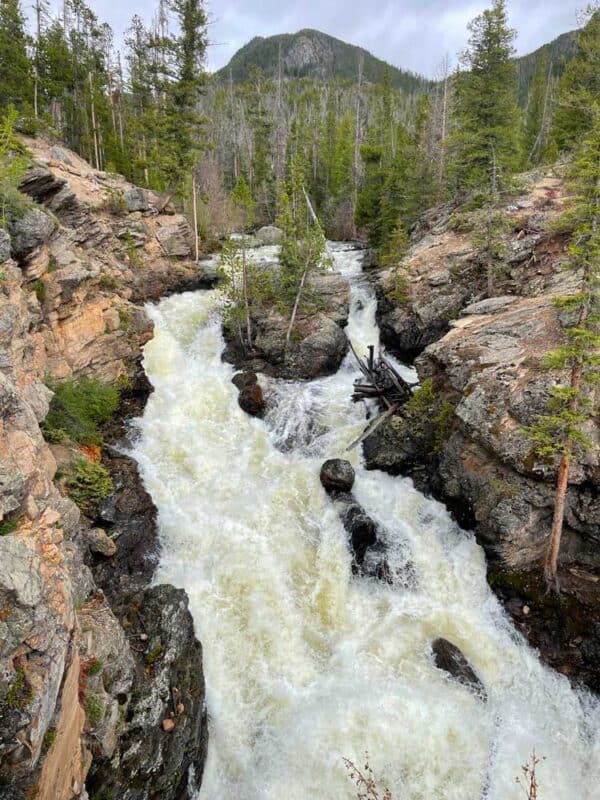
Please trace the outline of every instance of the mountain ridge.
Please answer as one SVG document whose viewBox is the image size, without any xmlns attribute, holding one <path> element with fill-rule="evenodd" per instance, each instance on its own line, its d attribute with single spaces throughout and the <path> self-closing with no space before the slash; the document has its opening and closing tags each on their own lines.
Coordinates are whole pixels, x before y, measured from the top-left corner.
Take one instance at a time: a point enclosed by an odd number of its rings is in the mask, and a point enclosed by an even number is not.
<svg viewBox="0 0 600 800">
<path fill-rule="evenodd" d="M 363 79 L 371 83 L 380 82 L 387 68 L 393 86 L 410 91 L 420 90 L 435 85 L 435 80 L 385 61 L 359 45 L 355 45 L 316 29 L 304 28 L 296 32 L 254 37 L 236 51 L 228 63 L 213 73 L 221 79 L 240 82 L 247 78 L 252 67 L 260 67 L 265 77 L 276 78 L 279 72 L 279 60 L 281 56 L 283 77 L 291 78 L 308 77 L 325 79 L 338 78 L 349 80 L 357 80 L 359 60 L 363 59 Z M 577 52 L 576 29 L 561 34 L 531 52 L 515 57 L 521 98 L 525 95 L 533 78 L 538 60 L 544 52 L 548 52 L 554 75 L 561 75 L 565 63 Z"/>
<path fill-rule="evenodd" d="M 294 78 L 309 77 L 328 79 L 335 77 L 350 80 L 356 80 L 361 56 L 363 63 L 363 80 L 373 83 L 380 82 L 388 69 L 392 86 L 410 91 L 424 88 L 434 83 L 425 77 L 393 65 L 375 56 L 363 47 L 351 44 L 324 32 L 309 28 L 304 28 L 294 33 L 284 33 L 266 37 L 256 36 L 236 52 L 227 64 L 215 73 L 218 77 L 239 82 L 247 77 L 252 67 L 260 67 L 266 77 L 274 78 L 278 75 L 280 53 L 284 77 Z"/>
</svg>

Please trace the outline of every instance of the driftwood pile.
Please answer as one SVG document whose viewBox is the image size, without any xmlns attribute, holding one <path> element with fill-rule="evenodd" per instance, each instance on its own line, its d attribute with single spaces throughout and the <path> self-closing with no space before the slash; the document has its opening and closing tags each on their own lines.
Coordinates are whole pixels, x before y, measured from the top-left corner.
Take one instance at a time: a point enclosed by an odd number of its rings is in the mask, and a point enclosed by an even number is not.
<svg viewBox="0 0 600 800">
<path fill-rule="evenodd" d="M 369 355 L 365 358 L 360 358 L 351 343 L 351 349 L 363 376 L 354 382 L 352 398 L 353 402 L 358 402 L 368 400 L 377 400 L 382 410 L 380 414 L 371 421 L 361 436 L 350 445 L 348 449 L 354 448 L 369 436 L 388 418 L 397 412 L 410 398 L 415 385 L 408 382 L 401 376 L 390 361 L 381 351 L 375 359 L 374 346 L 369 346 Z"/>
</svg>

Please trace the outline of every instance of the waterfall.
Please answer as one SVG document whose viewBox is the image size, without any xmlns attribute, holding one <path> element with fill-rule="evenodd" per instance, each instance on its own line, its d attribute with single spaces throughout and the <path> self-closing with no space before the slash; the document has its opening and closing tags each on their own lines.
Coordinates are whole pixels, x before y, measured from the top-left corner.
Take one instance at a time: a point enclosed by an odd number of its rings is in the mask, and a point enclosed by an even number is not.
<svg viewBox="0 0 600 800">
<path fill-rule="evenodd" d="M 238 407 L 232 367 L 220 361 L 223 347 L 216 291 L 172 295 L 150 309 L 156 334 L 145 350 L 145 369 L 154 387 L 141 420 L 134 454 L 158 510 L 163 553 L 157 579 L 186 588 L 204 654 L 211 744 L 199 800 L 352 800 L 357 794 L 344 766 L 343 756 L 362 764 L 367 750 L 374 773 L 398 800 L 517 800 L 525 795 L 515 780 L 533 750 L 545 759 L 539 766 L 540 800 L 593 800 L 600 784 L 600 711 L 588 694 L 573 690 L 566 678 L 543 666 L 514 628 L 487 585 L 484 554 L 471 533 L 460 530 L 441 505 L 416 492 L 410 481 L 363 469 L 360 448 L 345 450 L 365 425 L 365 408 L 349 401 L 356 370 L 349 356 L 335 375 L 307 383 L 262 378 L 274 404 L 264 421 L 247 416 Z M 319 481 L 320 464 L 328 457 L 350 458 L 356 469 L 355 497 L 382 528 L 390 568 L 401 577 L 410 565 L 410 578 L 394 584 L 353 576 L 346 532 Z M 347 332 L 359 353 L 378 340 L 373 289 L 361 272 L 361 253 L 333 244 L 334 265 L 351 280 L 351 311 Z M 462 649 L 487 687 L 486 702 L 434 667 L 430 642 L 443 635 Z"/>
</svg>

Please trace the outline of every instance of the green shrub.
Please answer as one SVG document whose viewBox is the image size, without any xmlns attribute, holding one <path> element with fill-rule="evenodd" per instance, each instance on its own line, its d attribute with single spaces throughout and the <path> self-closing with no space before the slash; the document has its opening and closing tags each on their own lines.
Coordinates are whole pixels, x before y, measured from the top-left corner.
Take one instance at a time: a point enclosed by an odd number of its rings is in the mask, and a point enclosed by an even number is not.
<svg viewBox="0 0 600 800">
<path fill-rule="evenodd" d="M 433 456 L 438 455 L 442 450 L 445 443 L 450 435 L 454 413 L 454 406 L 450 401 L 444 401 L 440 406 L 440 398 L 436 393 L 432 381 L 428 378 L 415 391 L 406 405 L 406 413 L 415 430 L 419 432 L 427 452 Z"/>
<path fill-rule="evenodd" d="M 140 268 L 144 266 L 144 261 L 136 246 L 135 240 L 130 230 L 126 230 L 123 235 L 124 244 L 128 260 L 131 266 L 135 268 Z"/>
<path fill-rule="evenodd" d="M 111 418 L 117 408 L 119 400 L 118 389 L 93 379 L 70 379 L 62 382 L 49 384 L 54 393 L 48 414 L 41 427 L 48 442 L 63 441 L 67 438 L 79 443 L 89 445 L 101 443 L 99 425 Z"/>
<path fill-rule="evenodd" d="M 115 289 L 119 287 L 119 282 L 117 278 L 108 273 L 103 272 L 100 277 L 99 281 L 99 285 L 101 289 Z"/>
<path fill-rule="evenodd" d="M 85 700 L 85 709 L 88 721 L 92 726 L 96 726 L 104 719 L 105 707 L 102 701 L 98 695 L 93 693 L 88 693 Z"/>
<path fill-rule="evenodd" d="M 17 190 L 29 163 L 29 158 L 25 149 L 15 133 L 15 126 L 18 115 L 14 108 L 10 106 L 0 119 L 0 227 L 6 228 L 15 219 L 21 217 L 32 204 L 31 199 Z"/>
<path fill-rule="evenodd" d="M 27 680 L 24 669 L 22 667 L 16 670 L 16 675 L 6 695 L 5 700 L 6 705 L 10 708 L 17 709 L 23 709 L 29 704 L 33 697 L 33 691 Z"/>
<path fill-rule="evenodd" d="M 42 748 L 45 753 L 48 749 L 49 750 L 55 740 L 57 733 L 55 728 L 49 728 L 44 735 L 43 740 Z"/>
<path fill-rule="evenodd" d="M 100 464 L 82 457 L 74 461 L 67 470 L 68 476 L 65 483 L 67 492 L 77 505 L 85 512 L 93 512 L 99 503 L 113 491 L 113 482 L 107 470 Z"/>
<path fill-rule="evenodd" d="M 35 293 L 39 303 L 43 305 L 46 299 L 46 286 L 44 282 L 40 279 L 35 281 L 34 287 Z"/>
<path fill-rule="evenodd" d="M 14 518 L 3 521 L 0 525 L 0 536 L 8 535 L 13 532 L 18 528 L 19 523 L 17 518 Z"/>
<path fill-rule="evenodd" d="M 86 672 L 88 676 L 93 676 L 97 675 L 101 673 L 103 669 L 103 663 L 100 659 L 94 658 L 88 663 Z"/>
<path fill-rule="evenodd" d="M 426 379 L 414 392 L 409 400 L 406 404 L 406 409 L 409 415 L 415 415 L 420 417 L 425 415 L 429 415 L 435 406 L 436 396 L 431 379 Z"/>
<path fill-rule="evenodd" d="M 160 643 L 145 655 L 145 660 L 148 665 L 152 665 L 158 661 L 162 656 L 164 652 L 164 648 Z"/>
<path fill-rule="evenodd" d="M 126 308 L 122 307 L 118 309 L 119 322 L 119 326 L 121 330 L 126 331 L 130 331 L 132 327 L 133 321 L 131 314 Z"/>
</svg>

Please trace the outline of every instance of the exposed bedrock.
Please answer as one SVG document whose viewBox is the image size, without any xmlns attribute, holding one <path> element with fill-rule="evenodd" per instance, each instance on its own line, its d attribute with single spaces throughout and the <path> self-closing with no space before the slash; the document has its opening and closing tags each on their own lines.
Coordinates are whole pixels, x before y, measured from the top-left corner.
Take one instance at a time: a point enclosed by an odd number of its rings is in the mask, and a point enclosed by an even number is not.
<svg viewBox="0 0 600 800">
<path fill-rule="evenodd" d="M 540 565 L 548 545 L 553 510 L 557 463 L 541 460 L 524 430 L 545 410 L 551 386 L 568 383 L 568 374 L 543 368 L 543 356 L 563 341 L 565 328 L 574 322 L 556 308 L 554 296 L 575 291 L 577 276 L 560 268 L 566 257 L 565 238 L 547 232 L 562 207 L 564 188 L 557 178 L 532 180 L 529 191 L 506 206 L 506 217 L 515 224 L 505 243 L 508 254 L 505 272 L 497 281 L 494 296 L 484 297 L 475 276 L 470 279 L 476 297 L 464 297 L 443 326 L 438 311 L 442 301 L 463 295 L 465 270 L 475 270 L 480 256 L 464 233 L 459 244 L 442 217 L 435 229 L 427 228 L 397 269 L 404 292 L 393 313 L 384 303 L 381 314 L 392 314 L 396 329 L 388 328 L 390 348 L 407 356 L 406 340 L 420 330 L 415 364 L 424 387 L 400 414 L 389 419 L 363 443 L 368 467 L 411 476 L 418 487 L 446 502 L 463 526 L 473 528 L 490 561 L 490 581 L 523 632 L 549 662 L 562 671 L 600 689 L 600 668 L 597 660 L 600 611 L 600 446 L 598 422 L 599 391 L 590 397 L 596 411 L 585 432 L 591 444 L 589 451 L 580 451 L 571 466 L 560 560 L 563 599 L 556 604 L 539 586 Z M 459 266 L 440 277 L 440 269 L 450 251 Z M 392 276 L 388 271 L 379 275 L 382 292 Z"/>
<path fill-rule="evenodd" d="M 121 453 L 125 418 L 141 413 L 150 388 L 140 372 L 141 348 L 152 337 L 152 322 L 139 304 L 172 292 L 214 283 L 215 275 L 188 260 L 191 244 L 187 222 L 173 214 L 155 211 L 157 197 L 118 178 L 96 171 L 74 154 L 35 139 L 26 141 L 34 161 L 20 188 L 34 203 L 0 237 L 0 418 L 0 561 L 0 799 L 5 800 L 67 800 L 77 797 L 103 798 L 105 786 L 122 798 L 159 797 L 171 800 L 186 797 L 190 767 L 201 776 L 207 738 L 201 654 L 184 593 L 169 586 L 149 586 L 159 554 L 155 509 L 140 480 L 135 462 Z M 40 430 L 53 394 L 47 382 L 86 377 L 125 387 L 117 416 L 104 432 L 103 466 L 109 470 L 115 487 L 110 496 L 86 516 L 63 492 L 65 471 L 75 462 L 93 463 L 99 453 L 67 440 L 48 445 Z"/>
</svg>

